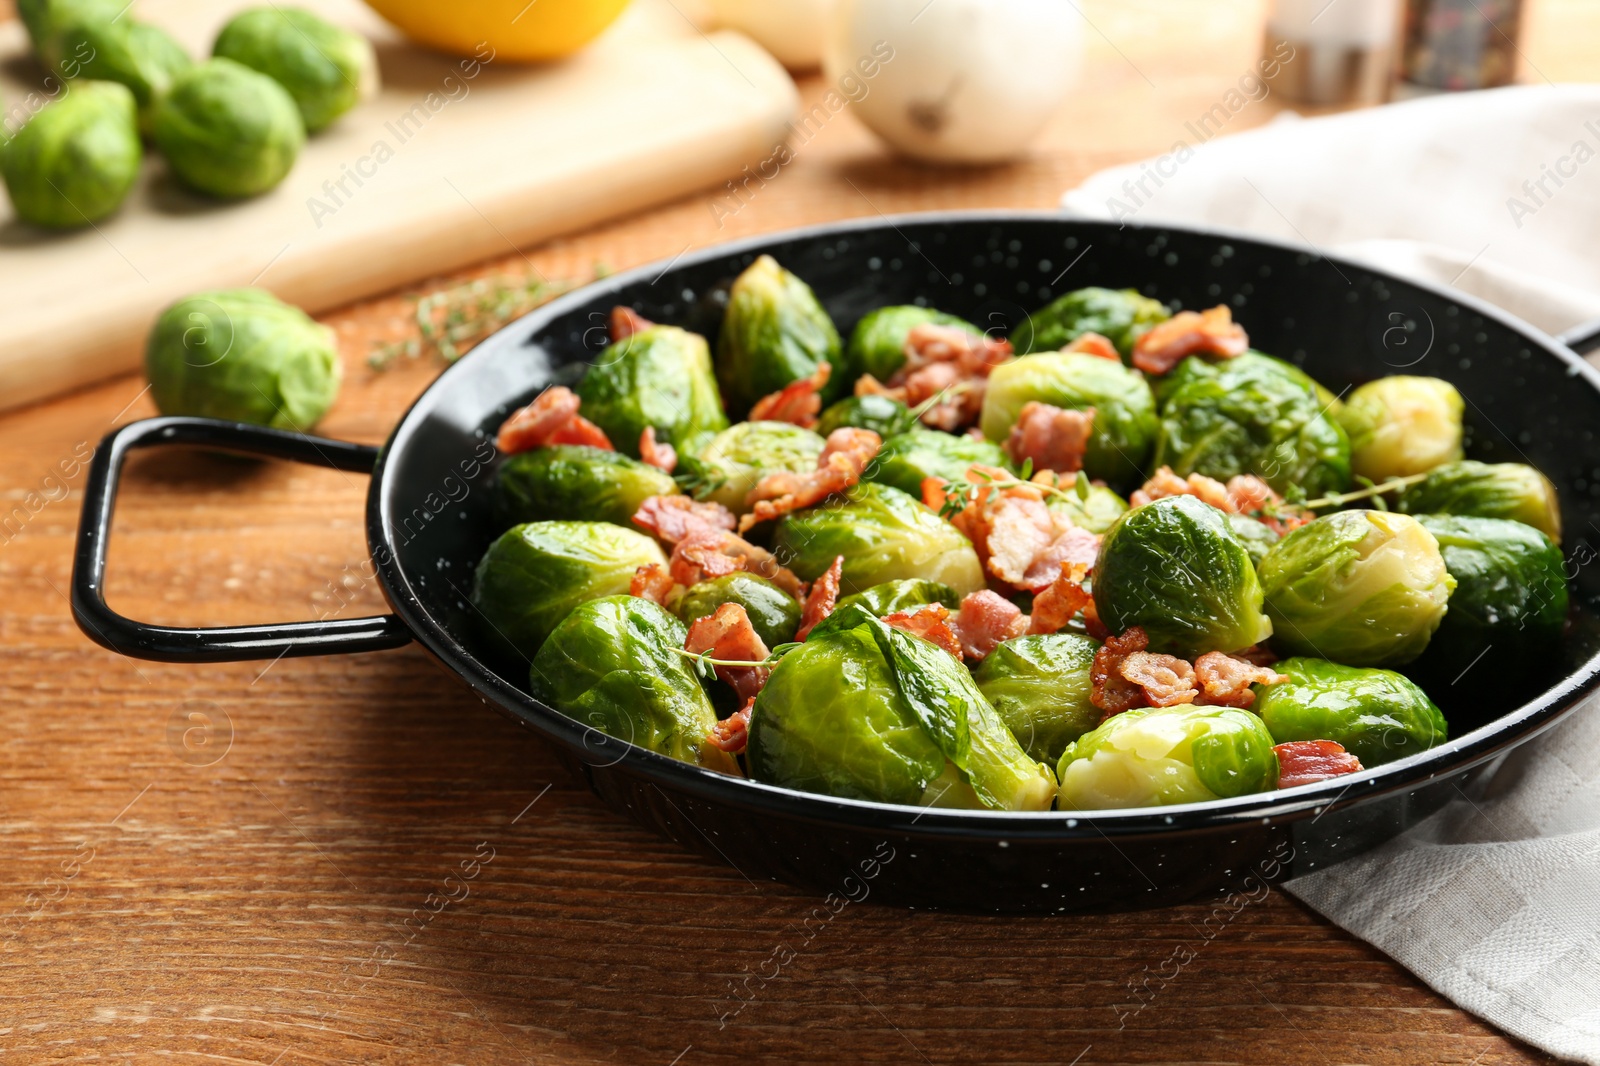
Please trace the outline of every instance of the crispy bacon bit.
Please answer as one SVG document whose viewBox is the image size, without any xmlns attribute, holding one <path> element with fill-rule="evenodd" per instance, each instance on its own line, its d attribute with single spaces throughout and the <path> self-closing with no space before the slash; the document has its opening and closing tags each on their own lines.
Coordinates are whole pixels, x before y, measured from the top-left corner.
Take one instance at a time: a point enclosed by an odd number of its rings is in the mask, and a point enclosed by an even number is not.
<svg viewBox="0 0 1600 1066">
<path fill-rule="evenodd" d="M 904 346 L 905 362 L 885 384 L 867 374 L 856 380 L 855 395 L 888 395 L 914 408 L 944 392 L 945 397 L 925 410 L 920 418 L 926 424 L 951 433 L 979 419 L 989 374 L 995 367 L 1013 359 L 1013 350 L 1009 341 L 973 334 L 965 329 L 924 323 L 909 330 Z"/>
<path fill-rule="evenodd" d="M 1278 661 L 1279 657 L 1266 644 L 1256 644 L 1244 649 L 1239 650 L 1229 653 L 1232 657 L 1257 666 L 1269 666 Z"/>
<path fill-rule="evenodd" d="M 740 520 L 739 527 L 741 533 L 759 523 L 820 502 L 828 496 L 848 489 L 859 482 L 862 474 L 881 446 L 881 436 L 871 430 L 849 427 L 833 431 L 828 438 L 815 470 L 803 473 L 781 471 L 766 475 L 747 496 L 753 510 Z"/>
<path fill-rule="evenodd" d="M 1059 574 L 1062 563 L 1069 562 L 1093 566 L 1101 538 L 1074 525 L 1066 512 L 1048 508 L 1044 501 L 1044 484 L 1018 483 L 1004 470 L 974 464 L 968 471 L 967 478 L 975 486 L 962 509 L 950 517 L 952 524 L 970 540 L 990 575 L 1017 588 L 1037 592 L 1049 586 Z M 948 499 L 942 482 L 932 478 L 923 481 L 923 500 L 929 507 L 942 511 Z M 1056 480 L 1050 472 L 1040 471 L 1039 480 Z"/>
<path fill-rule="evenodd" d="M 1095 409 L 1069 410 L 1036 401 L 1030 401 L 1023 406 L 1006 442 L 1005 449 L 1014 462 L 1032 461 L 1034 469 L 1061 472 L 1073 472 L 1082 469 L 1084 455 L 1091 435 Z"/>
<path fill-rule="evenodd" d="M 766 578 L 798 599 L 803 598 L 805 585 L 791 571 L 780 565 L 772 554 L 725 529 L 697 526 L 675 545 L 669 561 L 670 574 L 679 585 L 691 586 L 705 580 L 741 571 L 747 571 Z"/>
<path fill-rule="evenodd" d="M 1002 642 L 1023 635 L 1029 631 L 1029 618 L 1013 603 L 991 590 L 985 589 L 968 594 L 961 602 L 959 610 L 949 624 L 960 642 L 965 658 L 975 661 L 982 661 Z"/>
<path fill-rule="evenodd" d="M 678 587 L 667 568 L 658 562 L 638 567 L 630 583 L 630 595 L 650 600 L 665 607 Z"/>
<path fill-rule="evenodd" d="M 686 495 L 657 495 L 645 499 L 632 517 L 634 524 L 652 533 L 665 542 L 673 545 L 683 540 L 696 530 L 730 531 L 735 528 L 735 515 L 720 503 L 696 500 Z"/>
<path fill-rule="evenodd" d="M 949 609 L 940 603 L 913 607 L 907 610 L 892 613 L 882 619 L 887 625 L 909 632 L 933 643 L 953 656 L 959 661 L 963 659 L 963 644 L 951 626 Z"/>
<path fill-rule="evenodd" d="M 1021 585 L 1030 590 L 1048 589 L 1057 579 L 1063 567 L 1080 565 L 1086 569 L 1092 568 L 1097 559 L 1102 537 L 1076 526 L 1067 525 L 1051 544 L 1038 554 L 1025 572 Z"/>
<path fill-rule="evenodd" d="M 708 653 L 715 659 L 755 662 L 765 660 L 770 651 L 754 629 L 744 607 L 736 603 L 723 603 L 713 614 L 696 620 L 689 628 L 684 648 L 693 655 Z M 758 667 L 713 665 L 718 678 L 731 686 L 742 700 L 753 700 L 770 675 L 770 668 Z"/>
<path fill-rule="evenodd" d="M 1158 375 L 1167 373 L 1187 356 L 1197 354 L 1228 358 L 1242 354 L 1248 347 L 1248 337 L 1243 328 L 1233 322 L 1230 309 L 1225 305 L 1219 305 L 1203 312 L 1183 311 L 1152 328 L 1134 343 L 1132 365 L 1146 373 Z"/>
<path fill-rule="evenodd" d="M 1083 353 L 1110 360 L 1120 362 L 1120 354 L 1112 341 L 1098 333 L 1090 331 L 1079 335 L 1064 347 L 1061 351 Z"/>
<path fill-rule="evenodd" d="M 1095 602 L 1091 597 L 1089 601 L 1084 607 L 1082 611 L 1085 624 L 1086 633 L 1092 638 L 1103 643 L 1112 636 L 1109 630 L 1099 618 Z"/>
<path fill-rule="evenodd" d="M 676 451 L 669 443 L 657 442 L 654 428 L 648 426 L 642 431 L 639 446 L 640 458 L 642 462 L 660 469 L 669 474 L 675 469 L 678 459 Z"/>
<path fill-rule="evenodd" d="M 1088 568 L 1084 563 L 1064 562 L 1059 565 L 1057 578 L 1035 597 L 1028 629 L 1029 633 L 1044 634 L 1057 632 L 1066 626 L 1079 612 L 1093 609 L 1092 597 L 1083 587 L 1082 583 L 1087 578 Z"/>
<path fill-rule="evenodd" d="M 1091 667 L 1091 701 L 1108 718 L 1122 712 L 1147 705 L 1146 694 L 1141 687 L 1125 678 L 1120 671 L 1123 662 L 1133 654 L 1144 652 L 1148 646 L 1148 637 L 1141 627 L 1133 626 L 1120 636 L 1110 635 L 1096 652 Z"/>
<path fill-rule="evenodd" d="M 707 741 L 711 746 L 733 755 L 743 754 L 747 746 L 749 721 L 755 698 L 751 696 L 740 710 L 736 711 L 726 719 L 718 721 L 708 732 Z"/>
<path fill-rule="evenodd" d="M 843 556 L 836 556 L 827 571 L 814 581 L 803 606 L 801 624 L 795 635 L 795 640 L 804 641 L 815 627 L 832 614 L 837 602 L 842 576 Z"/>
<path fill-rule="evenodd" d="M 1253 475 L 1236 475 L 1225 484 L 1195 472 L 1186 478 L 1179 477 L 1166 465 L 1157 470 L 1145 484 L 1130 496 L 1131 507 L 1140 507 L 1159 499 L 1180 495 L 1193 496 L 1213 507 L 1226 512 L 1256 518 L 1281 535 L 1310 521 L 1314 516 L 1309 512 L 1289 504 L 1264 481 Z"/>
<path fill-rule="evenodd" d="M 1286 676 L 1260 665 L 1219 652 L 1207 652 L 1194 661 L 1194 673 L 1201 689 L 1200 704 L 1248 708 L 1254 703 L 1255 695 L 1250 686 L 1254 684 L 1274 684 L 1289 680 Z"/>
<path fill-rule="evenodd" d="M 1174 656 L 1140 651 L 1129 655 L 1119 664 L 1118 671 L 1124 679 L 1137 685 L 1142 689 L 1149 705 L 1156 707 L 1167 707 L 1193 703 L 1198 695 L 1195 685 L 1195 672 L 1190 663 Z"/>
<path fill-rule="evenodd" d="M 810 376 L 791 383 L 778 391 L 761 398 L 752 407 L 748 417 L 748 421 L 783 421 L 809 429 L 816 425 L 821 408 L 820 391 L 827 383 L 831 374 L 830 364 L 821 362 Z"/>
<path fill-rule="evenodd" d="M 603 431 L 578 413 L 581 402 L 577 395 L 564 386 L 555 386 L 545 390 L 529 404 L 513 413 L 499 428 L 496 440 L 498 450 L 507 455 L 555 444 L 579 444 L 611 450 L 613 446 Z"/>
<path fill-rule="evenodd" d="M 652 327 L 656 324 L 641 316 L 630 308 L 622 305 L 616 305 L 611 311 L 608 324 L 611 343 L 616 343 Z"/>
<path fill-rule="evenodd" d="M 1284 789 L 1314 783 L 1361 771 L 1363 767 L 1357 757 L 1349 753 L 1338 743 L 1325 740 L 1291 742 L 1277 745 L 1273 749 L 1278 758 L 1279 766 L 1278 789 Z"/>
</svg>

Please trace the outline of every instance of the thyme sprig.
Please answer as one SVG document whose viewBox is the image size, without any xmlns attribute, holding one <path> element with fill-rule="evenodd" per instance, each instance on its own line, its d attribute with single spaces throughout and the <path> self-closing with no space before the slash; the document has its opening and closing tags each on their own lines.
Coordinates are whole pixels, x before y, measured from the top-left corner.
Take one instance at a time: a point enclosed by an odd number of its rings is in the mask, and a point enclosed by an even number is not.
<svg viewBox="0 0 1600 1066">
<path fill-rule="evenodd" d="M 1088 478 L 1075 473 L 1070 487 L 1062 488 L 1059 483 L 1061 475 L 1052 472 L 1056 484 L 1033 480 L 1032 460 L 1024 460 L 1019 476 L 998 476 L 982 469 L 977 472 L 977 482 L 961 479 L 948 481 L 941 487 L 946 499 L 939 513 L 941 518 L 948 518 L 963 511 L 971 501 L 974 493 L 980 488 L 1004 489 L 1024 486 L 1067 500 L 1087 501 L 1091 486 Z"/>
<path fill-rule="evenodd" d="M 1365 487 L 1342 494 L 1333 494 L 1313 500 L 1298 501 L 1288 500 L 1302 507 L 1313 510 L 1331 507 L 1341 507 L 1349 503 L 1364 499 L 1373 498 L 1379 509 L 1387 509 L 1386 503 L 1381 497 L 1386 494 L 1397 491 L 1419 483 L 1428 477 L 1428 472 L 1388 479 L 1380 483 L 1361 477 L 1356 478 Z"/>
<path fill-rule="evenodd" d="M 800 642 L 790 642 L 775 646 L 764 660 L 733 660 L 716 658 L 712 656 L 709 650 L 702 653 L 694 653 L 684 649 L 674 649 L 681 655 L 690 660 L 697 675 L 708 680 L 715 679 L 715 667 L 719 666 L 735 668 L 772 668 L 789 652 L 802 646 Z"/>
</svg>

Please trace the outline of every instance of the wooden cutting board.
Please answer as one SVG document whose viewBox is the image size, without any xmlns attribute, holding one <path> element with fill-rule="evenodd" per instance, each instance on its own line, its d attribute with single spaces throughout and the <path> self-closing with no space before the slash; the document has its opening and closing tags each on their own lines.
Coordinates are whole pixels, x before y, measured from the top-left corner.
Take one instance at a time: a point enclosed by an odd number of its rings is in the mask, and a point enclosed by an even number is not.
<svg viewBox="0 0 1600 1066">
<path fill-rule="evenodd" d="M 149 152 L 142 177 L 119 214 L 93 228 L 66 234 L 46 233 L 18 222 L 0 196 L 0 409 L 14 407 L 136 367 L 151 323 L 164 306 L 197 290 L 258 284 L 313 313 L 713 185 L 766 157 L 784 137 L 797 100 L 793 83 L 774 59 L 738 33 L 702 34 L 666 0 L 641 0 L 593 46 L 565 62 L 534 68 L 493 60 L 477 66 L 415 47 L 356 0 L 301 0 L 332 20 L 367 33 L 377 47 L 384 88 L 329 129 L 309 140 L 292 173 L 277 189 L 252 201 L 222 204 L 187 192 L 172 179 L 158 153 Z M 217 28 L 245 2 L 146 0 L 137 13 L 173 32 L 197 56 L 207 55 Z M 22 26 L 0 24 L 0 97 L 10 108 L 25 100 L 43 74 L 29 59 Z"/>
</svg>

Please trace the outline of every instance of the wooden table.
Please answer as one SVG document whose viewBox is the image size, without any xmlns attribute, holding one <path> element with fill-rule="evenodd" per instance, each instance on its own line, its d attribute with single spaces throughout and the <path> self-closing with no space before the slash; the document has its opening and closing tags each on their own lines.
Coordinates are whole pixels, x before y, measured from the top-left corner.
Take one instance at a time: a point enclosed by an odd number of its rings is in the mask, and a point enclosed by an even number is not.
<svg viewBox="0 0 1600 1066">
<path fill-rule="evenodd" d="M 65 595 L 83 474 L 76 464 L 111 426 L 155 413 L 140 380 L 127 378 L 0 420 L 0 482 L 15 519 L 0 534 L 0 737 L 0 1048 L 19 1061 L 435 1062 L 814 1063 L 849 1062 L 1479 1064 L 1540 1061 L 1543 1057 L 1457 1010 L 1380 954 L 1275 891 L 1206 941 L 1197 931 L 1207 907 L 1049 920 L 987 919 L 849 906 L 737 1014 L 733 985 L 798 937 L 812 897 L 694 857 L 623 822 L 574 783 L 539 742 L 487 709 L 415 648 L 357 657 L 186 667 L 123 660 L 90 644 L 72 624 Z M 1251 66 L 1260 11 L 1254 5 L 1104 0 L 1084 6 L 1093 25 L 1085 84 L 1027 161 L 995 170 L 934 171 L 893 161 L 847 114 L 832 120 L 776 181 L 730 218 L 699 197 L 485 265 L 482 271 L 584 277 L 597 261 L 621 268 L 736 236 L 837 217 L 962 205 L 1043 207 L 1096 168 L 1162 150 Z M 118 513 L 109 586 L 113 607 L 152 622 L 214 624 L 381 612 L 381 594 L 361 577 L 363 478 L 291 466 L 166 453 L 136 461 Z M 439 367 L 420 361 L 373 373 L 363 358 L 374 341 L 403 335 L 410 302 L 400 293 L 332 314 L 349 370 L 343 396 L 321 429 L 331 436 L 376 443 Z M 1551 78 L 1595 77 L 1596 5 L 1544 5 L 1525 47 Z M 1198 953 L 1154 998 L 1134 993 L 1181 944 Z M 1235 117 L 1237 128 L 1267 120 L 1278 105 L 1270 98 Z M 400 923 L 417 909 L 432 916 L 419 930 Z"/>
</svg>

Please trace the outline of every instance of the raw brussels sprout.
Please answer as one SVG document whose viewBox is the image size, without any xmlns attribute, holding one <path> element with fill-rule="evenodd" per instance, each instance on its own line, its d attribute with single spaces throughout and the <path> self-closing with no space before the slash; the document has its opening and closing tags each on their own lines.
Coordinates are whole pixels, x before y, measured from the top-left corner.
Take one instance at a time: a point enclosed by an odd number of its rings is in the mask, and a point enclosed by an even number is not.
<svg viewBox="0 0 1600 1066">
<path fill-rule="evenodd" d="M 860 592 L 840 598 L 833 613 L 816 625 L 811 631 L 811 637 L 834 630 L 853 627 L 858 616 L 853 609 L 858 607 L 874 617 L 883 617 L 893 613 L 931 604 L 940 604 L 952 610 L 959 609 L 961 597 L 950 587 L 939 582 L 919 579 L 902 579 L 879 584 Z"/>
<path fill-rule="evenodd" d="M 530 665 L 531 694 L 560 712 L 608 735 L 678 760 L 736 774 L 734 758 L 705 741 L 717 718 L 709 699 L 685 657 L 677 653 L 686 639 L 685 625 L 651 600 L 622 595 L 593 599 L 574 608 L 542 644 Z"/>
<path fill-rule="evenodd" d="M 677 485 L 669 473 L 610 450 L 576 445 L 554 445 L 512 455 L 500 466 L 493 487 L 495 513 L 502 526 L 545 520 L 607 521 L 625 526 L 647 497 L 677 493 Z"/>
<path fill-rule="evenodd" d="M 17 217 L 35 225 L 52 228 L 80 227 L 101 219 L 117 210 L 134 184 L 142 157 L 133 96 L 124 86 L 106 82 L 86 82 L 74 85 L 65 96 L 41 109 L 8 143 L 0 143 L 0 167 Z"/>
<path fill-rule="evenodd" d="M 529 659 L 575 606 L 590 600 L 626 593 L 638 567 L 667 562 L 655 540 L 639 532 L 604 522 L 551 521 L 522 524 L 507 531 L 489 547 L 477 565 L 471 599 L 488 638 L 504 651 Z"/>
<path fill-rule="evenodd" d="M 823 361 L 837 367 L 841 344 L 836 328 L 808 285 L 782 267 L 770 256 L 763 255 L 741 274 L 732 287 L 716 350 L 716 374 L 729 410 L 744 412 L 757 400 L 797 380 L 810 376 Z M 830 379 L 828 395 L 839 395 L 846 389 Z"/>
<path fill-rule="evenodd" d="M 64 34 L 77 24 L 107 24 L 119 18 L 128 6 L 121 0 L 17 0 L 17 11 L 27 30 L 35 51 L 42 63 L 53 72 L 59 70 L 67 77 L 76 77 L 82 72 L 68 63 L 63 71 L 64 61 L 86 58 L 65 49 L 63 43 Z"/>
<path fill-rule="evenodd" d="M 652 326 L 609 346 L 600 353 L 575 390 L 582 402 L 582 414 L 602 428 L 617 449 L 637 458 L 640 438 L 645 428 L 654 427 L 658 438 L 683 450 L 697 435 L 724 430 L 728 425 L 717 390 L 705 338 L 674 326 Z"/>
<path fill-rule="evenodd" d="M 713 614 L 722 604 L 735 603 L 743 607 L 754 629 L 769 649 L 793 641 L 801 620 L 801 606 L 792 596 L 771 582 L 754 574 L 734 573 L 698 583 L 686 590 L 674 609 L 686 626 Z"/>
<path fill-rule="evenodd" d="M 1152 466 L 1168 465 L 1181 477 L 1195 472 L 1223 481 L 1240 474 L 1256 474 L 1281 493 L 1296 485 L 1312 497 L 1346 489 L 1350 480 L 1349 442 L 1341 426 L 1329 415 L 1313 390 L 1278 368 L 1256 360 L 1237 367 L 1238 360 L 1229 360 L 1207 375 L 1195 375 L 1169 395 L 1162 413 Z"/>
<path fill-rule="evenodd" d="M 214 58 L 178 74 L 166 95 L 157 100 L 151 122 L 152 137 L 175 174 L 188 186 L 218 198 L 233 199 L 255 196 L 277 186 L 291 169 L 305 141 L 305 128 L 293 99 L 275 80 L 228 59 Z"/>
<path fill-rule="evenodd" d="M 1060 810 L 1083 810 L 1156 806 L 1209 801 L 1275 789 L 1279 772 L 1273 737 L 1255 714 L 1234 708 L 1182 705 L 1169 708 L 1137 709 L 1117 714 L 1067 747 L 1058 765 Z"/>
<path fill-rule="evenodd" d="M 1412 514 L 1446 514 L 1515 520 L 1539 529 L 1559 545 L 1561 538 L 1561 519 L 1559 502 L 1555 487 L 1542 473 L 1530 466 L 1512 463 L 1489 464 L 1467 460 L 1438 467 L 1420 482 L 1405 489 L 1397 496 L 1396 507 L 1400 512 Z"/>
<path fill-rule="evenodd" d="M 235 289 L 196 294 L 169 307 L 157 320 L 147 343 L 145 366 L 156 404 L 163 414 L 202 416 L 304 431 L 321 419 L 337 395 L 342 371 L 332 331 L 297 309 L 258 289 Z"/>
<path fill-rule="evenodd" d="M 1444 619 L 1418 664 L 1452 682 L 1492 647 L 1495 655 L 1494 669 L 1474 677 L 1472 688 L 1480 689 L 1487 674 L 1504 675 L 1513 682 L 1521 678 L 1525 664 L 1548 659 L 1557 646 L 1570 602 L 1561 550 L 1543 533 L 1522 523 L 1503 519 L 1449 516 L 1418 516 L 1418 522 L 1436 538 L 1447 570 L 1456 582 Z"/>
<path fill-rule="evenodd" d="M 1091 478 L 1109 482 L 1114 486 L 1138 484 L 1158 430 L 1153 393 L 1142 374 L 1112 361 L 1083 353 L 1049 352 L 1020 358 L 998 366 L 990 374 L 981 415 L 981 430 L 990 441 L 1004 442 L 1024 405 L 1033 400 L 1068 409 L 1095 408 L 1092 433 L 1084 459 L 1084 469 Z"/>
<path fill-rule="evenodd" d="M 776 525 L 772 549 L 781 563 L 809 582 L 824 573 L 838 555 L 844 557 L 841 587 L 844 593 L 855 593 L 889 581 L 918 578 L 944 583 L 962 596 L 985 587 L 984 571 L 971 542 L 913 497 L 888 486 L 864 482 L 818 506 L 788 514 Z"/>
<path fill-rule="evenodd" d="M 243 10 L 225 25 L 214 43 L 213 54 L 239 63 L 277 80 L 295 100 L 307 132 L 317 133 L 353 107 L 377 86 L 377 66 L 372 46 L 362 35 L 331 24 L 308 10 L 273 6 Z"/>
<path fill-rule="evenodd" d="M 1029 635 L 1002 642 L 974 671 L 974 681 L 1030 757 L 1054 766 L 1070 743 L 1100 724 L 1103 712 L 1091 702 L 1090 668 L 1099 645 L 1089 637 L 1060 631 L 1053 634 Z"/>
<path fill-rule="evenodd" d="M 1215 377 L 1225 370 L 1232 374 L 1244 373 L 1278 378 L 1315 394 L 1324 412 L 1336 418 L 1342 408 L 1342 403 L 1337 396 L 1297 366 L 1255 350 L 1248 350 L 1231 359 L 1220 361 L 1199 356 L 1189 356 L 1179 363 L 1172 371 L 1153 380 L 1152 387 L 1159 407 L 1164 408 L 1171 395 L 1191 381 Z"/>
<path fill-rule="evenodd" d="M 800 472 L 814 470 L 825 445 L 824 439 L 815 432 L 788 423 L 762 421 L 739 423 L 723 431 L 702 447 L 698 455 L 680 468 L 694 476 L 703 490 L 700 495 L 722 504 L 738 515 L 749 511 L 748 494 L 766 474 L 783 471 Z"/>
<path fill-rule="evenodd" d="M 1443 715 L 1422 690 L 1400 674 L 1388 670 L 1360 668 L 1314 658 L 1295 657 L 1275 663 L 1272 668 L 1290 679 L 1284 682 L 1255 686 L 1257 697 L 1253 707 L 1276 743 L 1309 740 L 1332 740 L 1359 758 L 1364 768 L 1371 768 L 1430 748 L 1446 740 L 1447 726 Z"/>
<path fill-rule="evenodd" d="M 1229 526 L 1247 550 L 1253 563 L 1258 565 L 1280 538 L 1279 534 L 1262 522 L 1242 514 L 1226 514 L 1225 518 Z"/>
<path fill-rule="evenodd" d="M 877 394 L 848 398 L 835 403 L 822 412 L 815 431 L 825 437 L 836 429 L 850 427 L 870 429 L 886 440 L 915 428 L 919 424 L 906 405 L 888 396 Z"/>
<path fill-rule="evenodd" d="M 1377 379 L 1352 391 L 1337 418 L 1350 439 L 1352 473 L 1376 482 L 1421 473 L 1462 459 L 1463 401 L 1455 387 L 1438 378 L 1398 375 Z"/>
<path fill-rule="evenodd" d="M 947 481 L 964 479 L 970 466 L 977 463 L 1009 470 L 1014 466 L 999 444 L 929 429 L 915 428 L 894 437 L 886 438 L 881 448 L 864 473 L 864 480 L 891 486 L 920 499 L 923 478 L 934 477 Z"/>
<path fill-rule="evenodd" d="M 133 93 L 138 109 L 141 130 L 149 133 L 153 104 L 167 92 L 177 76 L 194 65 L 190 56 L 174 38 L 158 27 L 129 19 L 77 23 L 63 34 L 63 46 L 68 56 L 83 56 L 79 71 L 82 77 L 121 83 Z"/>
<path fill-rule="evenodd" d="M 1169 318 L 1170 314 L 1160 301 L 1144 297 L 1134 289 L 1115 290 L 1091 287 L 1067 293 L 1034 314 L 1015 332 L 1023 341 L 1018 351 L 1043 352 L 1058 350 L 1085 332 L 1096 332 L 1108 338 L 1125 358 L 1129 356 L 1137 339 L 1155 325 Z"/>
<path fill-rule="evenodd" d="M 977 327 L 956 316 L 914 305 L 884 307 L 870 312 L 857 323 L 844 350 L 842 367 L 838 368 L 840 387 L 848 388 L 861 376 L 869 374 L 881 381 L 887 381 L 905 362 L 904 344 L 911 330 L 917 326 L 931 324 L 965 329 L 978 338 L 984 334 Z"/>
<path fill-rule="evenodd" d="M 1264 594 L 1249 552 L 1220 511 L 1188 495 L 1164 498 L 1126 512 L 1104 537 L 1094 573 L 1093 594 L 1099 619 L 1115 634 L 1140 625 L 1149 636 L 1151 650 L 1191 658 L 1206 651 L 1234 651 L 1254 645 L 1274 632 L 1262 608 Z"/>
<path fill-rule="evenodd" d="M 1076 526 L 1097 534 L 1104 534 L 1128 508 L 1127 502 L 1113 491 L 1102 485 L 1089 484 L 1079 496 L 1075 483 L 1068 491 L 1068 496 L 1051 495 L 1046 498 L 1048 509 L 1065 512 Z"/>
<path fill-rule="evenodd" d="M 1437 541 L 1420 523 L 1408 516 L 1381 511 L 1349 510 L 1324 516 L 1287 534 L 1271 549 L 1259 567 L 1267 614 L 1273 622 L 1274 644 L 1296 655 L 1313 655 L 1354 666 L 1386 666 L 1406 663 L 1419 656 L 1442 621 L 1456 580 L 1448 573 Z"/>
<path fill-rule="evenodd" d="M 752 778 L 766 783 L 842 797 L 893 803 L 1023 810 L 1048 810 L 1055 784 L 1049 768 L 1028 758 L 957 660 L 931 643 L 885 625 L 861 610 L 857 625 L 815 636 L 779 661 L 751 713 L 747 759 Z"/>
</svg>

